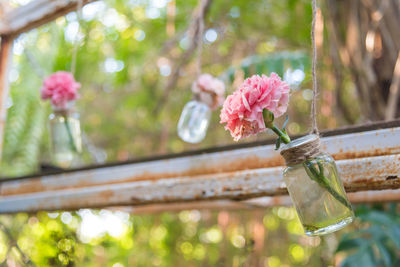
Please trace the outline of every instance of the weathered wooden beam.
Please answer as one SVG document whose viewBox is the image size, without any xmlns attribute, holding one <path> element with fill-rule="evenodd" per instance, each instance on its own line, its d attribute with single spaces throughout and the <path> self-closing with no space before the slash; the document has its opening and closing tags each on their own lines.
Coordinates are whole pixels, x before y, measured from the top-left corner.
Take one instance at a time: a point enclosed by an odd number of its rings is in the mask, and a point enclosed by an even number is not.
<svg viewBox="0 0 400 267">
<path fill-rule="evenodd" d="M 1 38 L 0 57 L 0 161 L 2 157 L 3 138 L 7 114 L 7 110 L 6 107 L 8 99 L 9 93 L 9 77 L 8 79 L 9 70 L 11 66 L 12 56 L 11 54 L 13 46 L 13 39 L 8 36 L 4 36 Z"/>
<path fill-rule="evenodd" d="M 15 36 L 35 28 L 52 21 L 59 17 L 77 9 L 78 3 L 79 0 L 35 0 L 23 6 L 16 8 L 5 14 L 0 23 L 0 36 L 7 35 Z M 83 5 L 97 0 L 81 0 Z"/>
<path fill-rule="evenodd" d="M 142 205 L 162 203 L 172 203 L 205 200 L 226 199 L 240 200 L 263 196 L 273 196 L 286 194 L 286 189 L 282 179 L 283 162 L 272 145 L 269 145 L 198 154 L 173 158 L 73 171 L 51 175 L 4 181 L 1 185 L 0 212 L 69 209 L 75 209 L 85 207 L 100 207 L 124 205 Z M 371 190 L 400 189 L 400 127 L 333 136 L 322 138 L 322 146 L 324 150 L 335 156 L 343 181 L 348 192 Z"/>
</svg>

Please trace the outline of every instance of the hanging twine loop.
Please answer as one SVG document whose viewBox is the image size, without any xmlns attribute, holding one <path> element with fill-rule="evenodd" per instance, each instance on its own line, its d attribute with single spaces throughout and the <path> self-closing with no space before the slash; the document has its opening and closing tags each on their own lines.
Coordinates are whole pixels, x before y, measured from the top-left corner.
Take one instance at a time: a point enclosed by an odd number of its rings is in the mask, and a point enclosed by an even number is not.
<svg viewBox="0 0 400 267">
<path fill-rule="evenodd" d="M 312 27 L 311 31 L 312 49 L 312 71 L 313 91 L 313 95 L 311 107 L 312 130 L 312 133 L 317 134 L 318 136 L 319 132 L 317 122 L 316 106 L 317 98 L 318 87 L 317 86 L 317 75 L 316 71 L 317 57 L 317 49 L 315 39 L 315 27 L 316 23 L 317 11 L 316 0 L 312 0 Z"/>
<path fill-rule="evenodd" d="M 206 75 L 209 74 L 203 74 L 205 77 L 201 77 L 202 76 L 202 60 L 203 42 L 203 38 L 205 26 L 205 16 L 207 8 L 212 0 L 199 0 L 197 9 L 193 25 L 193 43 L 197 45 L 196 70 L 196 79 L 192 85 L 193 99 L 203 103 L 210 107 L 213 111 L 214 110 L 223 103 L 225 87 L 222 82 L 217 82 L 212 76 L 212 83 Z M 215 91 L 211 90 L 203 85 L 200 81 L 201 78 L 204 79 L 213 84 Z"/>
<path fill-rule="evenodd" d="M 71 68 L 71 72 L 74 77 L 76 69 L 77 56 L 78 48 L 80 43 L 79 38 L 79 32 L 81 28 L 81 21 L 82 13 L 81 15 L 83 5 L 82 0 L 78 0 L 77 3 L 77 12 L 76 10 L 78 24 L 78 26 L 79 24 L 77 33 L 75 37 L 73 49 L 72 53 Z"/>
<path fill-rule="evenodd" d="M 304 162 L 305 160 L 313 158 L 320 153 L 320 139 L 318 135 L 314 134 L 308 135 L 295 140 L 290 143 L 285 147 L 283 149 L 280 153 L 284 158 L 287 166 L 299 164 Z"/>
<path fill-rule="evenodd" d="M 320 153 L 320 143 L 319 132 L 317 124 L 317 113 L 316 115 L 317 104 L 316 106 L 318 89 L 316 68 L 317 60 L 317 49 L 315 39 L 315 29 L 317 13 L 317 9 L 316 0 L 312 0 L 312 26 L 311 30 L 312 52 L 312 70 L 313 92 L 313 96 L 312 98 L 311 109 L 312 129 L 311 134 L 295 140 L 290 143 L 285 147 L 284 147 L 280 153 L 284 157 L 287 166 L 299 164 L 303 162 L 308 159 L 313 158 Z"/>
<path fill-rule="evenodd" d="M 204 35 L 204 22 L 205 10 L 208 4 L 209 0 L 199 0 L 199 4 L 198 13 L 196 21 L 197 25 L 197 49 L 196 68 L 196 72 L 197 78 L 201 75 L 202 55 L 203 33 Z"/>
<path fill-rule="evenodd" d="M 54 110 L 53 108 L 53 112 L 56 116 L 57 115 L 61 116 L 66 117 L 72 114 L 73 112 L 73 110 L 71 109 L 67 109 L 68 108 L 64 109 L 60 109 Z"/>
</svg>

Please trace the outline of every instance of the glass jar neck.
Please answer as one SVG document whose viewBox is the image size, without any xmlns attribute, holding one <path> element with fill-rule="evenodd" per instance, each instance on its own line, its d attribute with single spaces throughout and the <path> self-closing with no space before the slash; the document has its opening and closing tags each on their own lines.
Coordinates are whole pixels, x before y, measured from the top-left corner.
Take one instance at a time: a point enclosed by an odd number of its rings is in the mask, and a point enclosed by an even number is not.
<svg viewBox="0 0 400 267">
<path fill-rule="evenodd" d="M 193 100 L 205 105 L 209 108 L 212 109 L 217 105 L 217 96 L 215 93 L 203 91 L 198 92 L 200 93 L 194 93 L 193 96 Z"/>
<path fill-rule="evenodd" d="M 69 101 L 71 102 L 66 102 L 68 103 L 64 106 L 66 107 L 60 107 L 52 104 L 52 109 L 54 114 L 59 115 L 63 115 L 63 116 L 71 114 L 74 111 L 75 107 L 75 102 L 73 101 Z"/>
<path fill-rule="evenodd" d="M 207 110 L 210 109 L 209 105 L 208 105 L 202 101 L 198 99 L 194 99 L 196 98 L 193 99 L 189 101 L 195 103 L 196 103 L 197 106 L 201 106 L 202 108 Z"/>
</svg>

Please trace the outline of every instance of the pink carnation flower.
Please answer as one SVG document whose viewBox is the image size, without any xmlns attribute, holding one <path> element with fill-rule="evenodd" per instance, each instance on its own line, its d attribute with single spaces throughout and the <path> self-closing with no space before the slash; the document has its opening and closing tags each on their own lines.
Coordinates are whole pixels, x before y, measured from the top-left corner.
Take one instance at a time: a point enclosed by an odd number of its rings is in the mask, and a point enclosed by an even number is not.
<svg viewBox="0 0 400 267">
<path fill-rule="evenodd" d="M 266 130 L 266 128 L 263 116 L 263 110 L 266 109 L 270 111 L 274 114 L 275 118 L 280 116 L 286 112 L 289 99 L 289 93 L 290 89 L 288 84 L 280 79 L 278 75 L 274 73 L 271 73 L 270 77 L 263 75 L 262 76 L 254 75 L 250 78 L 246 79 L 242 85 L 233 94 L 228 96 L 223 105 L 220 116 L 220 123 L 227 123 L 224 128 L 230 132 L 235 141 L 248 136 L 253 135 Z"/>
<path fill-rule="evenodd" d="M 41 95 L 42 99 L 51 99 L 51 103 L 56 107 L 61 109 L 65 109 L 67 107 L 67 103 L 74 100 L 78 98 L 77 90 L 81 87 L 80 83 L 77 83 L 71 73 L 63 71 L 59 71 L 54 73 L 44 80 L 43 86 L 41 89 Z"/>
<path fill-rule="evenodd" d="M 192 91 L 194 94 L 196 99 L 208 105 L 211 109 L 215 109 L 222 105 L 225 99 L 224 97 L 225 91 L 225 86 L 223 82 L 209 74 L 201 74 L 198 78 L 192 85 Z"/>
</svg>

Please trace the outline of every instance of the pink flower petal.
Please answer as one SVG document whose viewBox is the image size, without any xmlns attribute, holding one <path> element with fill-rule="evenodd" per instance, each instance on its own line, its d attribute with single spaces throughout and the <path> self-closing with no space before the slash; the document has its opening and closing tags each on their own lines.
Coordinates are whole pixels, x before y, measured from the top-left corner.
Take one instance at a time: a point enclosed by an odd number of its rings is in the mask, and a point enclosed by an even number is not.
<svg viewBox="0 0 400 267">
<path fill-rule="evenodd" d="M 231 95 L 227 97 L 223 105 L 220 116 L 221 120 L 220 123 L 226 123 L 225 129 L 230 131 L 231 134 L 235 141 L 248 136 L 253 135 L 266 130 L 263 114 L 263 110 L 266 109 L 273 112 L 274 116 L 278 117 L 285 113 L 288 105 L 290 88 L 288 84 L 280 79 L 278 75 L 274 73 L 271 73 L 270 77 L 263 75 L 263 76 L 255 75 L 245 80 L 241 86 Z"/>
<path fill-rule="evenodd" d="M 68 72 L 63 71 L 59 71 L 54 73 L 44 80 L 43 85 L 41 89 L 41 95 L 42 99 L 50 99 L 52 104 L 57 107 L 61 108 L 65 108 L 68 102 L 75 100 L 79 97 L 77 91 L 81 86 L 81 84 L 76 82 L 72 74 Z"/>
<path fill-rule="evenodd" d="M 224 100 L 225 92 L 225 86 L 223 82 L 209 74 L 201 74 L 198 78 L 192 85 L 192 91 L 196 98 L 197 99 L 206 104 L 211 108 L 215 109 L 224 104 Z"/>
</svg>

